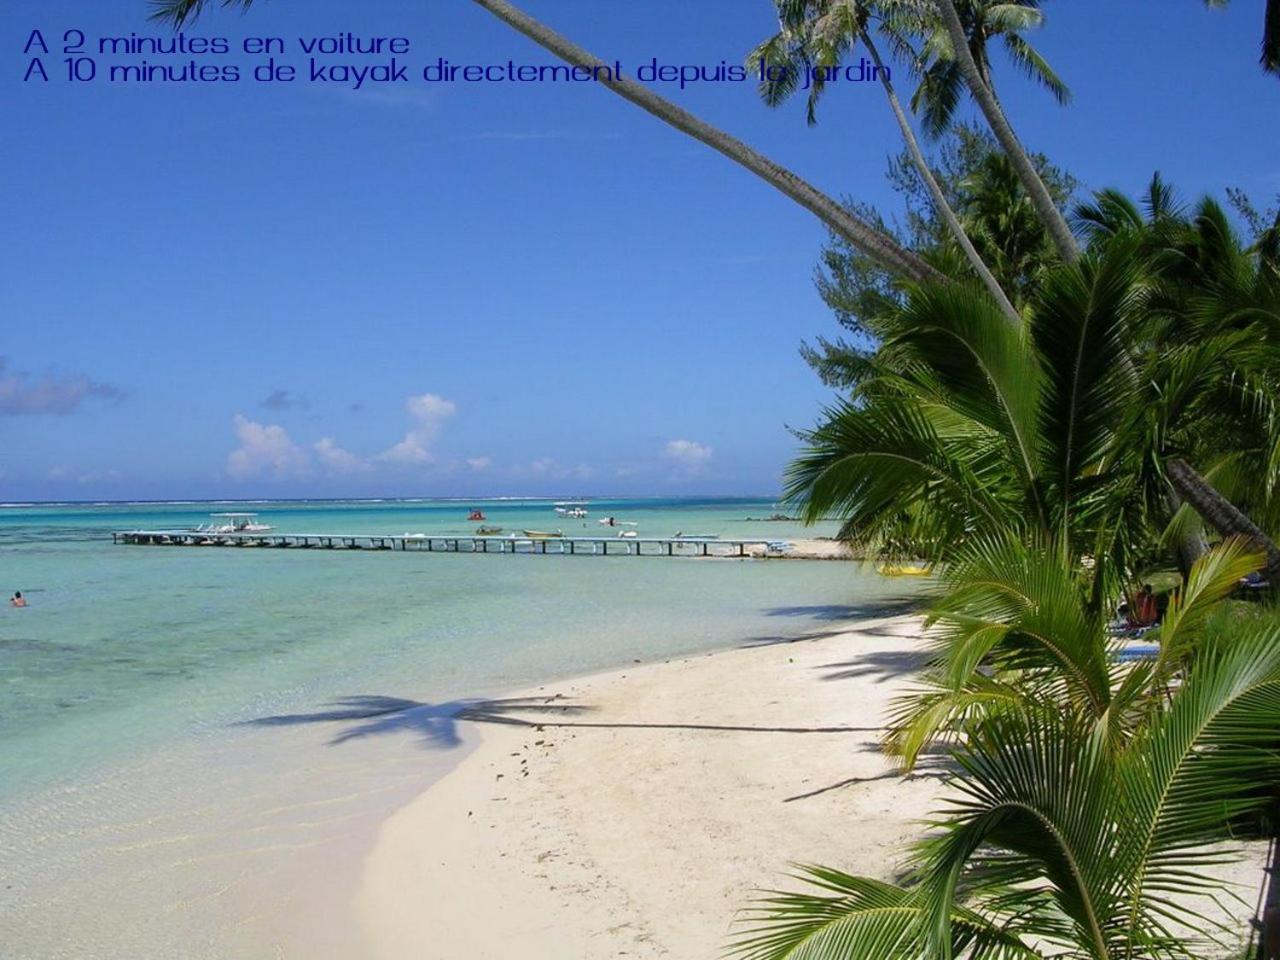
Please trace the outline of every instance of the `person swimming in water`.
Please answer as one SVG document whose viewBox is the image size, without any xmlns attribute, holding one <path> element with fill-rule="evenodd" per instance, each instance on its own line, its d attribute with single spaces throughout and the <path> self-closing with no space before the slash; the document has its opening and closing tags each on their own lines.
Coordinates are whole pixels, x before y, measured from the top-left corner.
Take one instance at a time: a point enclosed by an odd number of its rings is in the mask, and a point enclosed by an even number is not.
<svg viewBox="0 0 1280 960">
<path fill-rule="evenodd" d="M 16 591 L 10 601 L 10 605 L 14 607 L 27 607 L 27 602 L 20 591 Z"/>
</svg>

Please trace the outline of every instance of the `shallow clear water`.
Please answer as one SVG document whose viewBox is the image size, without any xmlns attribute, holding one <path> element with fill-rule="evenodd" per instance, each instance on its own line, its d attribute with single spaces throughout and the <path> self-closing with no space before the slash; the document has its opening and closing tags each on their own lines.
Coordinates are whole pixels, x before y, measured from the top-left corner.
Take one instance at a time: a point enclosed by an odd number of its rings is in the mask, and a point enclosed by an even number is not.
<svg viewBox="0 0 1280 960">
<path fill-rule="evenodd" d="M 217 505 L 0 507 L 0 591 L 22 590 L 31 604 L 27 609 L 0 608 L 0 798 L 136 754 L 180 734 L 212 735 L 236 721 L 350 694 L 401 694 L 452 699 L 539 679 L 765 636 L 798 634 L 832 611 L 902 590 L 846 564 L 742 562 L 667 559 L 164 549 L 111 544 L 112 529 L 183 528 L 206 521 Z M 643 536 L 667 536 L 679 530 L 725 537 L 814 536 L 831 531 L 789 523 L 748 521 L 775 512 L 768 501 L 596 501 L 584 521 L 558 517 L 546 501 L 274 503 L 254 507 L 280 532 L 467 533 L 475 527 L 465 519 L 470 506 L 482 507 L 490 524 L 510 530 L 534 527 L 597 534 L 601 515 L 636 521 Z"/>
<path fill-rule="evenodd" d="M 332 879 L 303 896 L 303 880 L 345 862 L 352 874 L 381 819 L 454 764 L 471 734 L 453 718 L 450 704 L 598 669 L 746 643 L 774 642 L 819 633 L 851 618 L 896 608 L 909 585 L 839 562 L 402 552 L 193 549 L 114 545 L 111 530 L 186 527 L 205 521 L 216 505 L 0 506 L 0 592 L 23 591 L 30 607 L 0 609 L 0 915 L 7 916 L 5 941 L 23 957 L 255 956 L 263 943 L 294 945 L 287 955 L 315 956 L 297 930 L 316 932 L 315 916 L 333 916 L 329 939 L 350 935 L 341 900 L 347 879 Z M 775 512 L 769 501 L 595 501 L 585 522 L 558 517 L 547 502 L 269 503 L 256 508 L 279 532 L 468 534 L 467 511 L 479 505 L 492 525 L 598 534 L 600 515 L 635 521 L 644 537 L 688 533 L 771 539 L 829 534 L 833 529 L 747 520 Z M 411 711 L 379 714 L 385 704 L 409 704 Z M 354 942 L 334 956 L 358 957 Z"/>
</svg>

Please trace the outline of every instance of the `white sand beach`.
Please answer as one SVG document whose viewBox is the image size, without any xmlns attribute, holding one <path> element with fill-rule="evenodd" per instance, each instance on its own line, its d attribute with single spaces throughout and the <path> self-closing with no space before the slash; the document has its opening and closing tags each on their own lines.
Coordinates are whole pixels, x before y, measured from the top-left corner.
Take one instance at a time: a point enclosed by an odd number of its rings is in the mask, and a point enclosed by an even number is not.
<svg viewBox="0 0 1280 960">
<path fill-rule="evenodd" d="M 524 958 L 718 957 L 751 890 L 772 882 L 783 885 L 789 862 L 820 862 L 889 879 L 940 790 L 939 780 L 926 769 L 906 780 L 898 777 L 877 746 L 888 702 L 903 691 L 921 651 L 918 619 L 898 617 L 864 622 L 788 643 L 766 643 L 551 684 L 495 704 L 490 714 L 513 724 L 483 723 L 480 746 L 447 776 L 383 824 L 363 872 L 356 903 L 376 958 L 508 958 L 516 944 Z"/>
</svg>

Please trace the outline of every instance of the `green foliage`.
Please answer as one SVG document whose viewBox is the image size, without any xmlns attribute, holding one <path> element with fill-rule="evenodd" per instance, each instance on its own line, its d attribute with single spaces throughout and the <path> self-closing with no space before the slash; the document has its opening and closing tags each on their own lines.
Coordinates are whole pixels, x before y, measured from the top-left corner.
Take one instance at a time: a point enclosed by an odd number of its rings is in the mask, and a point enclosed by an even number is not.
<svg viewBox="0 0 1280 960">
<path fill-rule="evenodd" d="M 826 413 L 789 471 L 787 493 L 810 517 L 839 516 L 845 520 L 842 535 L 871 550 L 902 544 L 915 554 L 946 560 L 958 545 L 980 536 L 1044 537 L 1074 559 L 1102 548 L 1126 556 L 1134 537 L 1127 519 L 1148 508 L 1128 462 L 1110 456 L 1139 382 L 1125 356 L 1144 299 L 1141 264 L 1133 244 L 1127 243 L 1089 254 L 1077 264 L 1053 267 L 1021 330 L 1012 326 L 978 290 L 959 285 L 915 288 L 899 311 L 878 319 L 872 332 L 880 346 L 866 354 L 850 398 Z"/>
<path fill-rule="evenodd" d="M 1199 523 L 1173 499 L 1163 473 L 1164 460 L 1176 456 L 1201 465 L 1207 476 L 1268 533 L 1280 527 L 1280 274 L 1255 248 L 1244 246 L 1220 206 L 1204 200 L 1188 212 L 1158 177 L 1140 207 L 1119 194 L 1104 191 L 1075 214 L 1089 248 L 1078 264 L 1045 263 L 1036 270 L 1020 328 L 1012 327 L 977 289 L 957 284 L 890 291 L 842 284 L 838 294 L 847 308 L 867 308 L 855 319 L 866 346 L 827 345 L 821 368 L 849 397 L 824 413 L 789 472 L 787 494 L 810 516 L 840 516 L 845 523 L 841 534 L 865 550 L 946 560 L 974 538 L 1000 536 L 1049 544 L 1071 561 L 1095 559 L 1100 583 L 1114 585 Z"/>
<path fill-rule="evenodd" d="M 1236 826 L 1267 811 L 1280 777 L 1280 756 L 1273 747 L 1280 718 L 1280 624 L 1273 612 L 1242 623 L 1214 616 L 1221 599 L 1262 556 L 1235 542 L 1201 559 L 1161 628 L 1161 660 L 1119 663 L 1101 616 L 1089 601 L 1089 579 L 1052 551 L 1007 540 L 977 546 L 947 573 L 948 592 L 933 613 L 939 656 L 926 676 L 949 701 L 942 723 L 955 742 L 949 798 L 912 854 L 908 878 L 901 886 L 810 866 L 798 876 L 808 890 L 770 894 L 753 905 L 732 951 L 751 960 L 916 960 L 934 957 L 1198 958 L 1240 935 L 1210 916 L 1224 889 L 1213 869 L 1236 855 Z M 914 699 L 916 718 L 939 719 L 938 700 Z"/>
<path fill-rule="evenodd" d="M 1024 307 L 1040 274 L 1058 259 L 1051 242 L 1007 159 L 1000 153 L 990 135 L 961 124 L 940 144 L 931 169 L 976 249 L 1015 304 Z M 860 368 L 860 358 L 874 345 L 874 331 L 906 301 L 902 283 L 835 235 L 823 251 L 815 282 L 822 298 L 852 339 L 824 340 L 801 348 L 804 356 L 827 384 L 849 387 L 857 380 L 850 374 Z M 948 276 L 965 276 L 969 269 L 951 233 L 934 208 L 932 200 L 907 151 L 891 159 L 888 170 L 889 182 L 904 204 L 900 217 L 894 222 L 867 206 L 854 207 L 856 213 L 915 251 Z M 1036 167 L 1064 209 L 1075 189 L 1074 179 L 1039 156 Z"/>
</svg>

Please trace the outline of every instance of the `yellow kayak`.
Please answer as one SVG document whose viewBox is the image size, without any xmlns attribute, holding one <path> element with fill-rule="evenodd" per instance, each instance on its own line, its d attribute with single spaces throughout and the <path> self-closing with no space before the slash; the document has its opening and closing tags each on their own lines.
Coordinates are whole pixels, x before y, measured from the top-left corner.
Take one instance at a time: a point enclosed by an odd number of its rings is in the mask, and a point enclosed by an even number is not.
<svg viewBox="0 0 1280 960">
<path fill-rule="evenodd" d="M 932 572 L 932 565 L 924 562 L 900 563 L 885 562 L 879 566 L 878 571 L 882 576 L 926 576 Z"/>
</svg>

